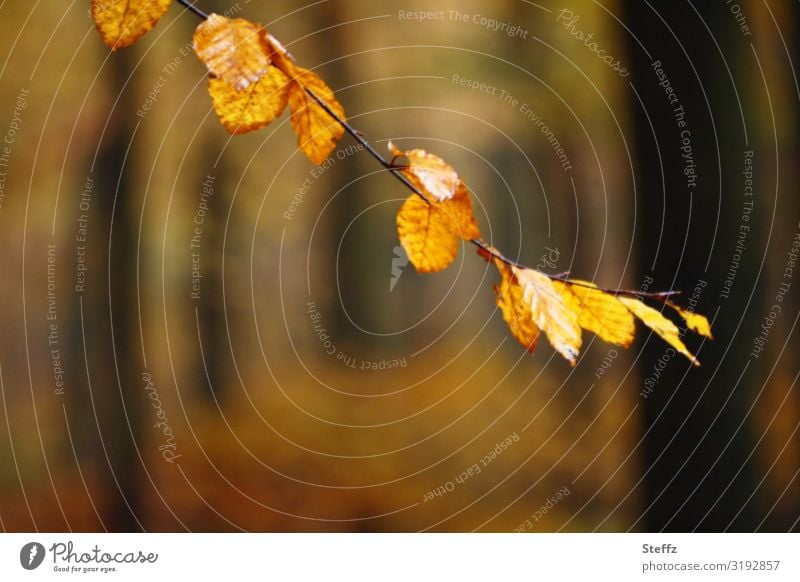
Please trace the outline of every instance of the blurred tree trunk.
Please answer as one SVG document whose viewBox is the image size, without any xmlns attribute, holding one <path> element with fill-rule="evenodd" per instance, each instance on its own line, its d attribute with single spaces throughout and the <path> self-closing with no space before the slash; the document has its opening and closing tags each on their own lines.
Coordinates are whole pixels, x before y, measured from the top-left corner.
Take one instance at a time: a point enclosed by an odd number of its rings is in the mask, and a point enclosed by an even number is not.
<svg viewBox="0 0 800 582">
<path fill-rule="evenodd" d="M 754 489 L 750 503 L 759 514 L 760 530 L 784 531 L 800 527 L 800 395 L 798 389 L 800 338 L 797 328 L 800 311 L 800 291 L 796 267 L 792 279 L 787 279 L 788 251 L 800 230 L 800 199 L 797 192 L 798 178 L 798 95 L 796 64 L 800 58 L 796 24 L 800 24 L 800 4 L 794 2 L 760 6 L 749 15 L 755 39 L 755 48 L 769 91 L 765 91 L 761 82 L 752 86 L 756 122 L 749 127 L 756 142 L 763 143 L 764 152 L 777 152 L 777 156 L 762 156 L 756 176 L 774 176 L 779 183 L 765 182 L 764 198 L 773 197 L 777 185 L 774 217 L 766 202 L 761 207 L 760 223 L 770 242 L 760 254 L 766 257 L 763 276 L 763 297 L 751 315 L 760 327 L 766 314 L 771 311 L 782 284 L 789 283 L 791 288 L 782 296 L 781 311 L 773 327 L 767 348 L 748 370 L 763 381 L 754 385 L 758 392 L 753 414 L 755 445 L 755 470 L 762 478 Z M 762 73 L 756 67 L 752 75 L 760 81 Z"/>
<path fill-rule="evenodd" d="M 91 323 L 84 328 L 92 396 L 96 405 L 100 444 L 108 458 L 96 460 L 108 493 L 108 509 L 103 516 L 105 527 L 111 531 L 135 531 L 143 528 L 138 518 L 141 512 L 143 473 L 136 446 L 140 440 L 141 399 L 138 387 L 143 384 L 141 376 L 144 366 L 140 359 L 136 268 L 139 207 L 140 197 L 137 193 L 136 179 L 128 153 L 135 130 L 136 93 L 128 82 L 132 72 L 133 53 L 120 51 L 106 65 L 109 69 L 109 93 L 119 97 L 100 142 L 95 168 L 94 200 L 97 222 L 91 224 L 93 245 L 87 291 L 83 300 L 84 320 Z M 86 423 L 86 403 L 74 411 L 73 424 Z"/>
<path fill-rule="evenodd" d="M 705 344 L 698 358 L 721 363 L 690 370 L 687 361 L 672 357 L 651 393 L 644 399 L 646 435 L 643 468 L 645 472 L 644 529 L 676 531 L 750 530 L 756 526 L 755 514 L 746 502 L 746 494 L 753 489 L 753 468 L 746 458 L 753 445 L 741 422 L 752 401 L 747 377 L 739 382 L 751 345 L 746 341 L 732 342 L 731 337 L 753 338 L 758 325 L 755 318 L 739 319 L 749 304 L 748 278 L 759 269 L 757 252 L 744 252 L 729 300 L 718 298 L 735 248 L 742 216 L 744 187 L 741 174 L 745 151 L 756 147 L 745 142 L 737 100 L 721 55 L 697 15 L 683 3 L 659 3 L 656 14 L 648 3 L 627 0 L 625 19 L 636 38 L 629 38 L 632 67 L 631 80 L 643 103 L 633 98 L 631 106 L 635 118 L 638 194 L 640 198 L 639 265 L 643 275 L 652 274 L 654 287 L 684 289 L 689 297 L 700 281 L 708 281 L 695 309 L 713 316 L 717 305 L 721 306 L 713 329 L 718 341 Z M 735 73 L 750 50 L 724 6 L 695 4 Z M 653 377 L 659 359 L 668 355 L 663 343 L 651 339 L 641 361 L 643 378 Z M 681 150 L 683 129 L 690 131 L 691 148 L 698 175 L 696 188 L 689 187 Z M 653 63 L 659 60 L 680 102 L 671 105 L 654 69 Z M 747 248 L 758 249 L 764 234 L 753 229 L 747 241 Z M 686 127 L 680 129 L 674 108 L 684 107 Z M 748 102 L 743 100 L 748 126 L 752 123 Z M 718 216 L 719 226 L 712 254 L 711 246 Z M 768 147 L 755 156 L 769 156 Z"/>
<path fill-rule="evenodd" d="M 354 320 L 362 321 L 371 314 L 369 301 L 353 303 L 347 299 L 364 295 L 363 278 L 358 275 L 371 267 L 360 234 L 364 234 L 360 225 L 351 224 L 361 210 L 360 164 L 357 156 L 349 156 L 343 160 L 337 160 L 335 150 L 331 155 L 337 163 L 327 173 L 330 179 L 318 183 L 316 205 L 318 211 L 327 199 L 336 197 L 326 211 L 328 215 L 325 225 L 327 238 L 325 242 L 326 256 L 322 259 L 327 266 L 323 271 L 325 279 L 317 280 L 315 289 L 326 288 L 330 290 L 329 296 L 324 298 L 330 307 L 332 333 L 340 338 L 353 337 L 353 326 L 340 302 L 340 295 Z M 326 62 L 333 57 L 345 56 L 352 41 L 347 35 L 347 27 L 333 25 L 346 22 L 351 18 L 351 9 L 340 2 L 327 2 L 308 11 L 313 33 L 313 55 L 306 53 L 302 60 L 311 68 Z M 352 76 L 346 58 L 337 58 L 319 69 L 318 73 L 337 91 L 352 84 Z M 338 148 L 351 143 L 351 137 L 345 135 Z M 336 47 L 335 53 L 331 52 L 328 47 Z"/>
<path fill-rule="evenodd" d="M 214 194 L 207 199 L 208 209 L 205 215 L 202 232 L 202 263 L 209 266 L 203 273 L 201 298 L 197 304 L 199 333 L 202 340 L 202 350 L 196 349 L 197 359 L 194 368 L 197 379 L 196 386 L 202 387 L 201 392 L 207 399 L 217 405 L 224 399 L 229 376 L 230 351 L 226 337 L 228 332 L 225 323 L 225 303 L 223 295 L 222 267 L 224 236 L 224 226 L 230 201 L 226 193 L 234 190 L 228 187 L 230 176 L 224 155 L 220 161 L 219 154 L 224 147 L 225 133 L 216 132 L 206 137 L 207 141 L 202 148 L 203 155 L 193 182 L 198 194 L 210 176 Z"/>
</svg>

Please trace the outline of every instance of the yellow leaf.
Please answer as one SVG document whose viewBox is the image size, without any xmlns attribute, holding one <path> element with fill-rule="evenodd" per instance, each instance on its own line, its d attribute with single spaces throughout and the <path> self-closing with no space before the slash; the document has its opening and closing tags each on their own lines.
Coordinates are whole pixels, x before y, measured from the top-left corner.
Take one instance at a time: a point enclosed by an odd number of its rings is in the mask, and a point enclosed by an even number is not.
<svg viewBox="0 0 800 582">
<path fill-rule="evenodd" d="M 266 40 L 265 31 L 261 26 L 243 19 L 229 19 L 217 14 L 210 14 L 208 18 L 196 28 L 193 39 L 193 47 L 198 57 L 207 67 L 211 76 L 222 80 L 240 91 L 246 89 L 267 73 L 271 62 L 270 56 L 272 49 Z"/>
<path fill-rule="evenodd" d="M 558 352 L 574 366 L 582 343 L 581 329 L 578 323 L 577 313 L 570 309 L 559 291 L 548 276 L 543 273 L 531 269 L 511 267 L 512 272 L 523 288 L 523 299 L 530 307 L 533 322 L 547 335 L 549 341 Z"/>
<path fill-rule="evenodd" d="M 687 325 L 688 329 L 692 330 L 710 339 L 713 339 L 709 322 L 705 316 L 696 313 L 692 311 L 686 310 L 671 302 L 667 301 L 667 304 L 675 310 L 683 318 Z"/>
<path fill-rule="evenodd" d="M 166 13 L 171 0 L 92 0 L 91 13 L 94 19 L 96 27 L 104 42 L 113 50 L 126 47 L 132 44 L 156 25 L 159 19 Z"/>
<path fill-rule="evenodd" d="M 333 92 L 319 76 L 309 70 L 292 66 L 290 73 L 292 79 L 289 95 L 289 102 L 292 111 L 291 122 L 298 139 L 298 144 L 311 161 L 318 165 L 324 163 L 345 131 L 304 89 L 309 89 L 342 119 L 346 119 L 344 109 L 335 98 Z"/>
<path fill-rule="evenodd" d="M 395 147 L 393 143 L 389 142 L 388 147 L 393 156 L 393 164 L 399 157 L 405 157 L 408 161 L 408 165 L 400 169 L 415 186 L 432 199 L 442 202 L 453 197 L 456 193 L 461 181 L 456 171 L 439 157 L 420 149 L 415 149 L 404 152 Z"/>
<path fill-rule="evenodd" d="M 501 275 L 501 283 L 494 288 L 497 304 L 513 336 L 530 352 L 534 352 L 540 331 L 534 323 L 529 303 L 523 299 L 523 290 L 511 271 L 510 267 L 501 261 L 493 259 Z"/>
<path fill-rule="evenodd" d="M 635 333 L 635 326 L 634 319 L 629 310 L 613 295 L 597 289 L 594 284 L 583 281 L 571 281 L 567 283 L 559 281 L 553 281 L 553 285 L 561 294 L 568 309 L 576 313 L 580 327 L 596 334 L 603 340 L 626 348 L 632 343 Z"/>
<path fill-rule="evenodd" d="M 267 74 L 243 90 L 238 91 L 222 79 L 211 77 L 209 81 L 209 91 L 213 106 L 223 126 L 232 134 L 243 134 L 266 126 L 281 114 L 288 101 L 288 78 L 277 68 L 271 67 Z"/>
<path fill-rule="evenodd" d="M 628 309 L 648 327 L 656 333 L 679 352 L 688 358 L 694 365 L 699 366 L 699 361 L 691 354 L 683 343 L 680 338 L 679 330 L 673 322 L 666 318 L 658 311 L 646 305 L 637 299 L 628 297 L 618 297 L 618 300 L 624 304 Z"/>
<path fill-rule="evenodd" d="M 498 305 L 515 338 L 529 351 L 533 351 L 540 331 L 544 331 L 552 345 L 574 366 L 582 343 L 582 328 L 593 332 L 606 341 L 627 348 L 635 335 L 635 316 L 696 365 L 701 365 L 681 341 L 679 328 L 659 312 L 638 299 L 617 295 L 602 290 L 592 283 L 578 280 L 561 281 L 553 279 L 541 272 L 520 266 L 506 259 L 493 247 L 481 241 L 478 247 L 478 254 L 496 265 L 501 275 L 501 283 L 494 288 Z M 684 310 L 667 302 L 684 317 L 691 328 L 710 338 L 710 327 L 705 317 Z"/>
<path fill-rule="evenodd" d="M 439 271 L 449 266 L 457 254 L 459 239 L 469 240 L 480 237 L 472 211 L 472 204 L 466 187 L 461 185 L 453 197 L 443 202 L 433 202 L 429 204 L 414 194 L 407 198 L 397 215 L 398 236 L 410 260 L 418 272 L 423 273 Z"/>
</svg>

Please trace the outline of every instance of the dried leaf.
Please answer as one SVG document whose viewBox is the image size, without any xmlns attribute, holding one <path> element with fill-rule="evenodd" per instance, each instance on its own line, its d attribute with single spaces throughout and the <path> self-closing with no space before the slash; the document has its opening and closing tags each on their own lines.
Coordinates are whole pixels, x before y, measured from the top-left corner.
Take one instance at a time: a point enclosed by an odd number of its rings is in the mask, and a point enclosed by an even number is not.
<svg viewBox="0 0 800 582">
<path fill-rule="evenodd" d="M 217 14 L 210 14 L 208 18 L 196 28 L 193 39 L 193 47 L 198 57 L 207 67 L 211 75 L 242 91 L 257 81 L 267 73 L 271 62 L 270 55 L 272 50 L 266 39 L 266 32 L 262 26 L 243 19 L 230 19 Z"/>
<path fill-rule="evenodd" d="M 222 79 L 211 77 L 209 81 L 209 91 L 215 111 L 220 121 L 229 133 L 236 135 L 259 129 L 269 124 L 282 113 L 287 103 L 289 86 L 287 77 L 275 67 L 271 67 L 268 73 L 242 91 L 238 91 Z"/>
<path fill-rule="evenodd" d="M 501 275 L 501 281 L 499 285 L 494 287 L 497 304 L 513 336 L 530 352 L 534 352 L 540 331 L 534 322 L 529 303 L 524 300 L 522 286 L 518 283 L 509 266 L 495 258 L 494 261 Z"/>
<path fill-rule="evenodd" d="M 710 339 L 713 339 L 710 324 L 705 316 L 682 308 L 674 303 L 668 301 L 667 304 L 671 307 L 683 318 L 687 325 L 687 328 Z"/>
<path fill-rule="evenodd" d="M 405 157 L 409 164 L 400 169 L 417 188 L 434 200 L 442 202 L 453 197 L 456 193 L 461 181 L 456 171 L 439 157 L 420 149 L 415 149 L 404 152 L 395 147 L 393 143 L 389 142 L 388 147 L 393 156 L 392 162 L 395 163 L 398 158 Z"/>
<path fill-rule="evenodd" d="M 92 0 L 91 12 L 97 29 L 106 45 L 115 50 L 131 45 L 155 26 L 160 18 L 166 13 L 171 0 Z"/>
<path fill-rule="evenodd" d="M 335 98 L 334 93 L 318 75 L 300 67 L 292 66 L 289 73 L 292 80 L 289 95 L 289 102 L 292 111 L 291 122 L 298 139 L 298 144 L 311 161 L 318 165 L 324 163 L 345 131 L 304 89 L 309 89 L 342 119 L 346 119 L 344 109 Z M 283 58 L 283 63 L 288 63 L 288 59 Z"/>
<path fill-rule="evenodd" d="M 519 268 L 511 266 L 512 272 L 523 289 L 523 300 L 529 304 L 533 322 L 547 335 L 548 339 L 555 349 L 560 353 L 574 366 L 582 343 L 581 330 L 578 320 L 577 313 L 568 307 L 562 295 L 547 275 L 536 270 Z"/>
<path fill-rule="evenodd" d="M 554 286 L 561 294 L 568 309 L 576 313 L 580 327 L 594 333 L 607 342 L 627 348 L 632 343 L 635 333 L 635 325 L 633 316 L 627 308 L 613 295 L 600 290 L 592 283 L 577 280 L 568 282 L 553 281 Z"/>
<path fill-rule="evenodd" d="M 414 194 L 407 198 L 397 215 L 397 222 L 399 239 L 410 260 L 418 272 L 423 273 L 439 271 L 449 266 L 457 254 L 459 239 L 470 240 L 480 236 L 472 210 L 472 204 L 466 187 L 461 185 L 453 197 L 442 202 L 426 202 Z"/>
<path fill-rule="evenodd" d="M 683 343 L 680 338 L 679 330 L 673 322 L 666 318 L 657 310 L 646 305 L 638 299 L 627 297 L 619 297 L 618 300 L 624 304 L 628 309 L 648 327 L 656 333 L 679 352 L 688 358 L 694 365 L 699 366 L 699 361 L 691 354 Z"/>
</svg>

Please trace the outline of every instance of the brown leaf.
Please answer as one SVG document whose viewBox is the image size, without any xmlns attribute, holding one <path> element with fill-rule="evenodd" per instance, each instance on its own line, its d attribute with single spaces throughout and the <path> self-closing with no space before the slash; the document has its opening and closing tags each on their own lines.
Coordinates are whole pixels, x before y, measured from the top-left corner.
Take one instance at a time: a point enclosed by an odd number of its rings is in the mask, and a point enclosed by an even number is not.
<svg viewBox="0 0 800 582">
<path fill-rule="evenodd" d="M 455 195 L 461 183 L 459 176 L 454 169 L 440 158 L 421 149 L 415 149 L 404 152 L 395 147 L 393 143 L 389 142 L 388 147 L 393 156 L 392 164 L 399 158 L 404 157 L 408 160 L 408 165 L 400 169 L 417 188 L 434 200 L 442 202 L 451 198 Z"/>
<path fill-rule="evenodd" d="M 576 280 L 568 283 L 555 280 L 553 284 L 561 294 L 568 309 L 577 314 L 577 320 L 580 327 L 594 333 L 605 341 L 624 347 L 629 347 L 634 338 L 635 332 L 634 318 L 628 309 L 613 295 L 600 290 L 592 283 Z"/>
<path fill-rule="evenodd" d="M 220 121 L 229 133 L 236 135 L 256 130 L 269 124 L 283 112 L 288 100 L 288 80 L 284 74 L 275 67 L 271 67 L 267 74 L 243 90 L 238 91 L 222 79 L 211 77 L 209 81 L 209 91 L 215 111 Z"/>
<path fill-rule="evenodd" d="M 171 0 L 92 0 L 91 13 L 97 29 L 106 45 L 113 50 L 126 47 L 134 43 L 156 25 L 159 19 L 166 13 Z"/>
<path fill-rule="evenodd" d="M 680 353 L 687 357 L 694 365 L 699 366 L 699 361 L 688 350 L 681 340 L 679 330 L 673 322 L 666 318 L 657 310 L 646 305 L 636 298 L 620 297 L 617 299 L 624 304 L 634 315 Z"/>
<path fill-rule="evenodd" d="M 263 27 L 243 19 L 229 19 L 217 14 L 210 14 L 208 18 L 196 28 L 193 39 L 193 47 L 198 57 L 207 67 L 211 75 L 225 82 L 240 91 L 246 89 L 267 73 L 271 62 L 270 56 L 272 49 L 267 41 Z"/>
<path fill-rule="evenodd" d="M 407 198 L 397 215 L 398 236 L 410 260 L 418 272 L 423 273 L 439 271 L 449 266 L 457 254 L 460 239 L 469 240 L 480 237 L 472 211 L 472 204 L 466 187 L 462 184 L 453 197 L 442 202 L 426 202 L 414 194 Z"/>
</svg>

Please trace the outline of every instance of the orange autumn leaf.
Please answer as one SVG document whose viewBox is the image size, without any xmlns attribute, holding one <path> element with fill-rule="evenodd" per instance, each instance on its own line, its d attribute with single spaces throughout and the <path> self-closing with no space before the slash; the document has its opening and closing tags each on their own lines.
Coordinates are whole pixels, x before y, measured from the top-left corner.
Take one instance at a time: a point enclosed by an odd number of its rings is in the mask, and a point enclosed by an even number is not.
<svg viewBox="0 0 800 582">
<path fill-rule="evenodd" d="M 440 202 L 444 201 L 454 196 L 461 182 L 460 178 L 454 169 L 440 158 L 421 149 L 415 149 L 404 152 L 395 147 L 393 143 L 389 142 L 388 147 L 393 156 L 392 163 L 395 164 L 397 159 L 403 157 L 407 159 L 408 165 L 400 168 L 401 170 L 417 188 L 430 197 Z"/>
<path fill-rule="evenodd" d="M 399 239 L 410 260 L 418 272 L 425 273 L 440 271 L 449 266 L 457 254 L 460 239 L 471 240 L 480 236 L 472 210 L 472 204 L 466 187 L 462 183 L 453 197 L 442 202 L 433 201 L 429 203 L 414 194 L 407 198 L 397 215 L 397 223 Z"/>
<path fill-rule="evenodd" d="M 690 353 L 681 340 L 679 330 L 675 324 L 664 316 L 657 310 L 646 305 L 638 299 L 626 297 L 619 297 L 618 300 L 624 304 L 632 313 L 646 325 L 680 353 L 689 359 L 696 366 L 701 365 L 694 355 Z"/>
<path fill-rule="evenodd" d="M 514 276 L 510 267 L 501 261 L 493 259 L 501 275 L 501 283 L 494 287 L 496 302 L 501 311 L 503 318 L 507 323 L 512 335 L 530 352 L 534 352 L 540 331 L 534 322 L 529 302 L 525 301 L 523 289 Z"/>
<path fill-rule="evenodd" d="M 265 30 L 259 25 L 243 19 L 229 19 L 217 14 L 210 14 L 208 18 L 196 28 L 193 38 L 193 48 L 198 57 L 207 67 L 211 76 L 223 81 L 240 91 L 246 89 L 267 73 L 271 62 L 270 55 L 272 50 L 266 38 Z"/>
<path fill-rule="evenodd" d="M 167 10 L 172 0 L 92 0 L 91 13 L 97 29 L 106 45 L 113 50 L 126 47 L 132 44 L 154 27 Z"/>
<path fill-rule="evenodd" d="M 668 300 L 666 303 L 678 313 L 683 318 L 687 325 L 688 329 L 692 330 L 710 339 L 714 339 L 711 332 L 710 324 L 705 316 L 682 308 Z"/>
<path fill-rule="evenodd" d="M 327 159 L 344 133 L 344 128 L 307 93 L 306 89 L 310 90 L 332 110 L 341 119 L 345 119 L 344 109 L 336 99 L 333 92 L 321 78 L 311 71 L 291 65 L 290 71 L 291 83 L 289 93 L 289 102 L 292 112 L 290 121 L 298 139 L 298 145 L 314 164 L 320 165 Z M 288 63 L 288 59 L 283 58 L 282 63 Z"/>
<path fill-rule="evenodd" d="M 577 312 L 570 308 L 559 290 L 548 276 L 536 270 L 512 266 L 511 270 L 523 291 L 523 299 L 530 307 L 533 323 L 547 335 L 549 341 L 558 352 L 574 366 L 582 343 L 581 328 L 578 322 Z"/>
<path fill-rule="evenodd" d="M 493 247 L 482 243 L 478 252 L 484 259 L 495 264 L 501 275 L 501 283 L 494 287 L 497 304 L 513 336 L 530 352 L 534 351 L 540 331 L 544 331 L 553 347 L 574 366 L 582 343 L 582 336 L 578 315 L 563 294 L 564 289 L 556 286 L 557 281 L 538 271 L 508 264 L 500 258 L 501 254 Z"/>
<path fill-rule="evenodd" d="M 605 341 L 628 348 L 635 334 L 634 317 L 638 318 L 694 364 L 699 366 L 699 362 L 688 350 L 681 340 L 678 327 L 656 310 L 644 304 L 641 300 L 617 295 L 598 288 L 592 283 L 578 280 L 561 281 L 535 270 L 523 267 L 505 259 L 495 248 L 481 242 L 478 253 L 486 260 L 495 264 L 501 275 L 501 283 L 494 288 L 497 302 L 513 336 L 529 351 L 533 351 L 540 331 L 544 332 L 555 349 L 574 366 L 582 343 L 582 330 L 592 331 Z M 668 302 L 670 306 L 686 318 L 691 328 L 704 335 L 710 328 L 705 317 L 684 310 Z"/>
<path fill-rule="evenodd" d="M 612 294 L 600 290 L 592 283 L 578 280 L 566 282 L 554 280 L 553 284 L 561 294 L 567 307 L 577 314 L 578 322 L 581 328 L 594 333 L 607 342 L 624 347 L 629 347 L 634 338 L 635 332 L 634 318 L 628 309 Z"/>
<path fill-rule="evenodd" d="M 280 116 L 288 101 L 288 78 L 277 68 L 271 67 L 267 74 L 243 90 L 238 91 L 222 79 L 211 77 L 209 81 L 209 91 L 215 111 L 220 121 L 229 133 L 238 135 L 259 129 L 267 125 Z"/>
<path fill-rule="evenodd" d="M 432 272 L 441 270 L 449 266 L 456 256 L 460 239 L 467 240 L 476 239 L 480 236 L 473 213 L 469 192 L 454 169 L 437 156 L 418 149 L 403 152 L 389 142 L 388 147 L 393 156 L 393 165 L 398 158 L 405 157 L 409 164 L 405 166 L 395 166 L 428 200 L 413 195 L 406 200 L 397 216 L 399 238 L 417 272 Z"/>
<path fill-rule="evenodd" d="M 286 49 L 272 35 L 266 35 L 274 65 L 290 79 L 289 102 L 292 112 L 290 120 L 298 139 L 298 144 L 301 149 L 313 163 L 320 165 L 327 159 L 344 133 L 344 127 L 316 100 L 318 99 L 342 121 L 346 120 L 344 108 L 337 100 L 329 86 L 316 74 L 295 64 Z"/>
<path fill-rule="evenodd" d="M 232 134 L 243 134 L 266 126 L 281 114 L 288 101 L 289 81 L 285 74 L 271 64 L 271 56 L 274 52 L 264 28 L 257 24 L 241 19 L 230 19 L 212 13 L 195 31 L 193 42 L 195 52 L 209 70 L 209 91 L 216 114 L 227 131 Z"/>
</svg>

